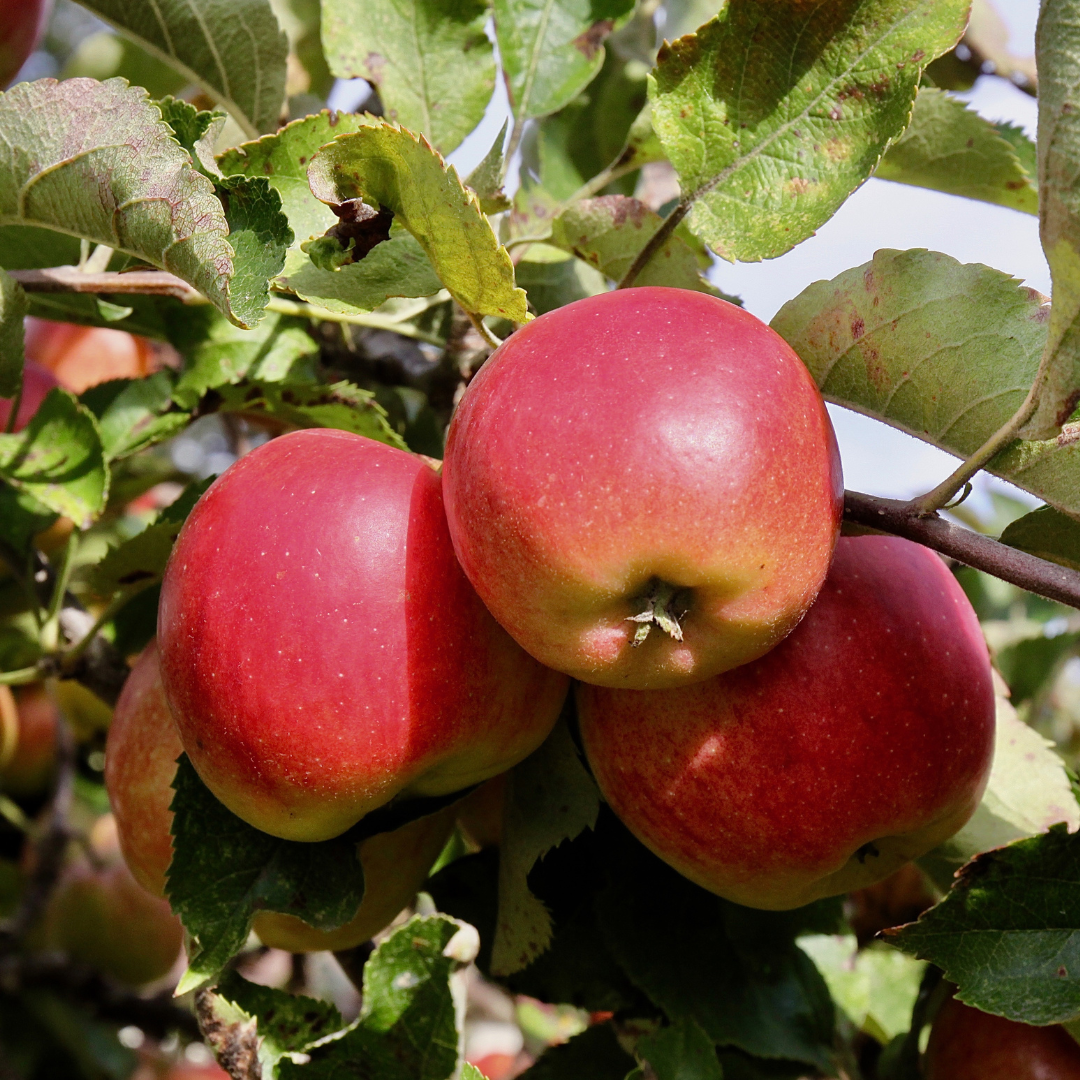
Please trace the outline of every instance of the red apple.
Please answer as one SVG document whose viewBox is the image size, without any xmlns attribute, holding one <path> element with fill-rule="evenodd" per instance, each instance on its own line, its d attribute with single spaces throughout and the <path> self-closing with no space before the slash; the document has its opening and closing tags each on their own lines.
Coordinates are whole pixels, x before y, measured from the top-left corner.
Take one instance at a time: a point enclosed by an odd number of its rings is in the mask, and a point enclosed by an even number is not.
<svg viewBox="0 0 1080 1080">
<path fill-rule="evenodd" d="M 10 84 L 43 37 L 52 7 L 52 0 L 0 0 L 0 91 Z"/>
<path fill-rule="evenodd" d="M 182 927 L 165 901 L 147 892 L 137 883 L 121 859 L 111 814 L 96 822 L 90 838 L 93 861 L 80 854 L 66 866 L 51 897 L 44 918 L 44 941 L 47 948 L 63 951 L 73 959 L 87 963 L 125 983 L 140 985 L 166 975 L 178 958 L 182 943 Z"/>
<path fill-rule="evenodd" d="M 29 317 L 25 325 L 26 355 L 52 372 L 63 386 L 77 394 L 98 383 L 121 378 L 140 378 L 152 372 L 157 367 L 154 347 L 149 340 L 116 329 L 84 326 Z"/>
<path fill-rule="evenodd" d="M 135 879 L 146 889 L 158 896 L 164 896 L 167 870 L 172 857 L 172 784 L 182 747 L 164 695 L 156 643 L 151 643 L 143 652 L 124 686 L 107 739 L 105 777 L 123 856 Z M 336 931 L 318 931 L 292 916 L 264 912 L 255 917 L 254 929 L 265 945 L 293 952 L 347 949 L 358 945 L 383 929 L 412 901 L 449 836 L 454 821 L 452 807 L 440 813 L 413 821 L 394 831 L 375 835 L 360 843 L 358 852 L 365 876 L 365 898 L 355 918 Z"/>
<path fill-rule="evenodd" d="M 50 390 L 60 385 L 57 379 L 50 371 L 31 360 L 27 360 L 24 365 L 23 374 L 23 388 L 13 431 L 23 431 Z M 12 400 L 0 398 L 0 432 L 5 430 L 10 416 Z"/>
<path fill-rule="evenodd" d="M 552 310 L 509 338 L 488 360 L 464 395 L 449 429 L 445 466 L 446 505 L 451 534 L 464 571 L 494 615 L 521 645 L 546 665 L 593 684 L 623 688 L 660 688 L 696 682 L 754 659 L 776 645 L 802 618 L 824 580 L 838 532 L 842 503 L 842 479 L 836 443 L 820 394 L 799 358 L 772 329 L 734 305 L 699 292 L 653 287 L 609 292 Z"/>
<path fill-rule="evenodd" d="M 18 717 L 17 736 L 13 751 L 0 768 L 0 792 L 18 797 L 28 797 L 44 793 L 52 780 L 55 765 L 58 712 L 57 705 L 42 682 L 17 688 L 15 698 Z"/>
<path fill-rule="evenodd" d="M 951 998 L 940 1008 L 933 1024 L 923 1066 L 924 1080 L 1080 1080 L 1080 1046 L 1061 1025 L 1039 1027 L 1020 1023 L 979 1011 Z"/>
<path fill-rule="evenodd" d="M 580 732 L 597 781 L 612 808 L 643 843 L 685 876 L 721 896 L 758 909 L 787 909 L 872 884 L 942 842 L 963 826 L 981 799 L 992 761 L 995 704 L 988 653 L 976 616 L 956 581 L 936 553 L 897 537 L 842 538 L 828 580 L 804 621 L 781 645 L 754 663 L 690 687 L 661 691 L 619 691 L 588 686 L 579 687 Z"/>
<path fill-rule="evenodd" d="M 317 841 L 335 836 L 399 794 L 440 796 L 482 781 L 523 759 L 545 739 L 557 717 L 568 687 L 566 678 L 544 668 L 519 648 L 488 614 L 455 560 L 446 525 L 439 475 L 426 459 L 344 431 L 310 428 L 267 442 L 232 466 L 201 498 L 180 533 L 164 576 L 158 626 L 163 683 L 185 750 L 206 785 L 232 811 L 258 829 L 287 839 Z"/>
</svg>

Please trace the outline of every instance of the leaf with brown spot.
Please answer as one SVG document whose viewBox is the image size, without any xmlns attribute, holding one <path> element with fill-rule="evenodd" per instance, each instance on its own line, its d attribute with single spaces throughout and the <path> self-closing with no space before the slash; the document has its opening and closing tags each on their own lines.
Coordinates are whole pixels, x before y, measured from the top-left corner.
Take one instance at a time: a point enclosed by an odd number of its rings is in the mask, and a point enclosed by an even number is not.
<svg viewBox="0 0 1080 1080">
<path fill-rule="evenodd" d="M 717 16 L 694 34 L 662 46 L 650 83 L 653 125 L 692 205 L 691 227 L 724 259 L 748 261 L 777 257 L 814 233 L 874 170 L 884 150 L 906 127 L 925 61 L 950 49 L 965 29 L 968 0 L 834 0 L 811 4 L 790 0 L 729 0 Z M 799 178 L 808 183 L 802 190 L 789 186 Z"/>
</svg>

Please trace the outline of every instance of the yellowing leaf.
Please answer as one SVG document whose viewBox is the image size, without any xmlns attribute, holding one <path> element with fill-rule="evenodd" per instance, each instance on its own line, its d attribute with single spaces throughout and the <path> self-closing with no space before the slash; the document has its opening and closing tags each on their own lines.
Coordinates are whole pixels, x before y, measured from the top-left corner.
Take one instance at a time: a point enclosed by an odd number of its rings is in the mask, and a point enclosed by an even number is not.
<svg viewBox="0 0 1080 1080">
<path fill-rule="evenodd" d="M 316 197 L 329 205 L 360 198 L 370 206 L 388 208 L 424 249 L 443 285 L 466 311 L 523 322 L 528 318 L 524 291 L 515 287 L 513 265 L 505 248 L 500 245 L 474 194 L 462 184 L 453 166 L 448 166 L 424 138 L 392 124 L 385 123 L 340 136 L 317 153 L 309 168 L 309 184 Z"/>
</svg>

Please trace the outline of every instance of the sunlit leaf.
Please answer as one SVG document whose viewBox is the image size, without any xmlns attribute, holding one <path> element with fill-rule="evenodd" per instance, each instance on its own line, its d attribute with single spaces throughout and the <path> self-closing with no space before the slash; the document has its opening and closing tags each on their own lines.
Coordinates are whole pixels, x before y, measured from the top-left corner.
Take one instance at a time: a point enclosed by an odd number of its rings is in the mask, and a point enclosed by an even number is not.
<svg viewBox="0 0 1080 1080">
<path fill-rule="evenodd" d="M 874 170 L 890 141 L 900 135 L 907 123 L 924 64 L 954 45 L 966 24 L 968 0 L 836 0 L 812 5 L 796 0 L 730 0 L 717 17 L 694 34 L 662 46 L 650 84 L 653 125 L 692 205 L 690 225 L 723 259 L 752 261 L 779 256 L 812 234 Z"/>
</svg>

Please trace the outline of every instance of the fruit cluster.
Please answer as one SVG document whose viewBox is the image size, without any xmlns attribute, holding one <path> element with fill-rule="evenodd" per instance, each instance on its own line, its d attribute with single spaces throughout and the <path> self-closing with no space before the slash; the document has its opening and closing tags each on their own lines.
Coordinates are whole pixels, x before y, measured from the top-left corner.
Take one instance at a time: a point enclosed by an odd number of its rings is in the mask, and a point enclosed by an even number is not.
<svg viewBox="0 0 1080 1080">
<path fill-rule="evenodd" d="M 709 295 L 672 289 L 638 288 L 594 296 L 546 314 L 508 338 L 474 378 L 451 421 L 444 465 L 338 430 L 301 430 L 273 440 L 243 458 L 211 486 L 182 527 L 164 578 L 156 639 L 130 677 L 108 736 L 106 777 L 126 859 L 139 882 L 160 895 L 171 855 L 169 789 L 182 750 L 217 799 L 253 827 L 290 840 L 319 841 L 340 835 L 390 800 L 450 795 L 503 773 L 538 747 L 554 726 L 574 681 L 581 743 L 605 799 L 640 840 L 687 877 L 721 896 L 755 907 L 785 909 L 878 881 L 960 829 L 979 802 L 989 771 L 994 737 L 994 697 L 987 649 L 966 596 L 935 553 L 894 537 L 839 537 L 843 490 L 836 442 L 820 394 L 794 351 L 752 315 Z M 328 937 L 287 916 L 260 914 L 255 927 L 264 942 L 295 950 L 348 947 L 379 930 L 414 893 L 453 825 L 449 809 L 362 842 L 366 895 L 355 921 Z"/>
</svg>

